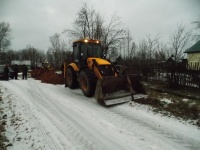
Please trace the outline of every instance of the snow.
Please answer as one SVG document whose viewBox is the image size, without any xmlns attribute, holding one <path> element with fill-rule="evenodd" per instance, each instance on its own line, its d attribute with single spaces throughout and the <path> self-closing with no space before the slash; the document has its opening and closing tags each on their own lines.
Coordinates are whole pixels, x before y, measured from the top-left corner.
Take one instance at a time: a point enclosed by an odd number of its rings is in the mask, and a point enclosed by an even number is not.
<svg viewBox="0 0 200 150">
<path fill-rule="evenodd" d="M 171 99 L 163 98 L 161 99 L 160 100 L 160 101 L 165 102 L 167 104 L 168 104 L 172 103 Z"/>
<path fill-rule="evenodd" d="M 105 107 L 98 104 L 94 98 L 88 98 L 83 95 L 80 89 L 72 90 L 63 86 L 65 85 L 56 85 L 41 83 L 40 81 L 30 78 L 27 80 L 20 80 L 0 81 L 0 88 L 3 100 L 4 114 L 2 115 L 7 115 L 6 135 L 9 140 L 12 145 L 8 147 L 8 150 L 30 150 L 35 149 L 40 150 L 184 150 L 188 149 L 195 150 L 200 149 L 200 131 L 198 127 L 191 125 L 186 122 L 180 121 L 175 118 L 163 116 L 152 111 L 151 107 L 138 104 L 139 103 L 130 102 L 109 107 Z"/>
<path fill-rule="evenodd" d="M 184 102 L 188 102 L 190 100 L 185 98 L 181 100 Z"/>
</svg>

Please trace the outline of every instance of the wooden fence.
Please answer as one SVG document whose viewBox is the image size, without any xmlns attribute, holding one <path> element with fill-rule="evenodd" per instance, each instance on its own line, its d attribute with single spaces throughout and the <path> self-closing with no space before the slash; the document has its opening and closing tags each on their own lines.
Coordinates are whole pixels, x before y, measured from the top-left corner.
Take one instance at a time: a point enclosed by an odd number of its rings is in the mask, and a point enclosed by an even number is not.
<svg viewBox="0 0 200 150">
<path fill-rule="evenodd" d="M 147 74 L 144 78 L 148 80 L 149 81 L 159 81 L 168 82 L 169 86 L 173 88 L 183 86 L 187 86 L 191 87 L 200 88 L 200 63 L 193 63 L 188 64 L 180 63 L 163 63 L 161 64 L 156 64 L 152 66 L 147 70 L 149 70 Z"/>
</svg>

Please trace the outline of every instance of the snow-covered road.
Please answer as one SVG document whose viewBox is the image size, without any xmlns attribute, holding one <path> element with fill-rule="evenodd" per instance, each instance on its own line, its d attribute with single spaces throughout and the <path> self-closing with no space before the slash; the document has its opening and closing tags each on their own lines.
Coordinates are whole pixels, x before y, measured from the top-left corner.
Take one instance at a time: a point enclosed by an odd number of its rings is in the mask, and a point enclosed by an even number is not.
<svg viewBox="0 0 200 150">
<path fill-rule="evenodd" d="M 0 89 L 3 99 L 3 105 L 5 109 L 8 120 L 6 134 L 13 146 L 8 147 L 9 150 L 27 150 L 31 149 L 52 150 L 189 150 L 187 149 L 196 150 L 200 149 L 200 129 L 194 126 L 179 121 L 174 118 L 165 117 L 158 114 L 154 114 L 149 107 L 133 103 L 132 104 L 128 103 L 110 107 L 104 107 L 98 104 L 94 98 L 88 98 L 84 97 L 80 89 L 72 90 L 63 86 L 65 85 L 54 85 L 42 83 L 31 78 L 27 80 L 20 80 L 0 81 Z"/>
</svg>

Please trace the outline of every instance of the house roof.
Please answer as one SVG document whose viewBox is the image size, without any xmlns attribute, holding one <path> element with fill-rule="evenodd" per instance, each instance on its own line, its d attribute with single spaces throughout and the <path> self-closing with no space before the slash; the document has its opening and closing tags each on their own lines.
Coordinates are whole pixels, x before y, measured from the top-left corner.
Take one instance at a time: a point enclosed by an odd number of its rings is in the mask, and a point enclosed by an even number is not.
<svg viewBox="0 0 200 150">
<path fill-rule="evenodd" d="M 200 41 L 198 41 L 198 42 L 184 52 L 185 53 L 189 53 L 200 52 Z"/>
<path fill-rule="evenodd" d="M 175 62 L 175 60 L 174 56 L 169 57 L 166 61 L 167 62 Z"/>
</svg>

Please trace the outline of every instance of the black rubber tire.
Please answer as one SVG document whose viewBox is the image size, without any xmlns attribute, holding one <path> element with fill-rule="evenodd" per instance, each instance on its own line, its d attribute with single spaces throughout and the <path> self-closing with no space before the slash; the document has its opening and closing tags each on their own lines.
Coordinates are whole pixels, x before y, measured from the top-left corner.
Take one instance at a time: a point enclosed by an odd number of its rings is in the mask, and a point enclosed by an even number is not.
<svg viewBox="0 0 200 150">
<path fill-rule="evenodd" d="M 67 86 L 72 89 L 73 89 L 77 88 L 77 84 L 78 85 L 76 72 L 70 67 L 68 67 L 66 71 L 67 76 L 66 77 L 66 85 L 64 86 Z"/>
<path fill-rule="evenodd" d="M 79 78 L 79 84 L 81 89 L 83 93 L 86 97 L 90 97 L 94 96 L 95 89 L 96 87 L 97 79 L 95 75 L 91 70 L 87 69 L 84 70 L 83 69 L 80 73 Z"/>
</svg>

